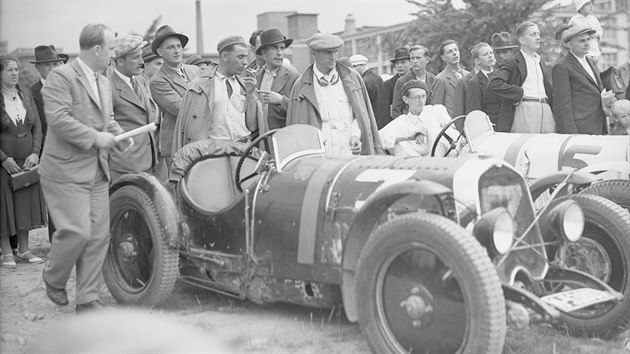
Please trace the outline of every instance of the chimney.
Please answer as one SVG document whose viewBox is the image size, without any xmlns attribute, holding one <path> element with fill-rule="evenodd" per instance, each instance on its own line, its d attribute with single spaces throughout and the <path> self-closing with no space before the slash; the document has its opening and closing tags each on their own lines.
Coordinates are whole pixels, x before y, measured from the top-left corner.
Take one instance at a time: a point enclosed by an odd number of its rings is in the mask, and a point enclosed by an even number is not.
<svg viewBox="0 0 630 354">
<path fill-rule="evenodd" d="M 197 54 L 202 55 L 204 54 L 203 35 L 202 25 L 201 4 L 200 0 L 196 0 L 196 48 Z"/>
<path fill-rule="evenodd" d="M 356 21 L 353 15 L 352 14 L 348 14 L 345 19 L 345 23 L 344 34 L 354 34 L 356 31 Z"/>
</svg>

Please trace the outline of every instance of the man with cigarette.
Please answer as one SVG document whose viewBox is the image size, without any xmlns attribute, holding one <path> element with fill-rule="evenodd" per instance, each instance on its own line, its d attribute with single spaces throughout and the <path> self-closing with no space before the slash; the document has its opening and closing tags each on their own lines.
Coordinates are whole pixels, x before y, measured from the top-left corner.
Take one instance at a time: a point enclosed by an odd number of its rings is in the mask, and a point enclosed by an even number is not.
<svg viewBox="0 0 630 354">
<path fill-rule="evenodd" d="M 248 63 L 248 44 L 241 36 L 230 36 L 220 41 L 216 47 L 219 54 L 219 64 L 211 63 L 204 71 L 202 76 L 192 81 L 182 99 L 181 108 L 177 117 L 172 149 L 176 151 L 185 145 L 201 139 L 218 139 L 240 141 L 248 141 L 251 134 L 257 131 L 261 120 L 261 127 L 267 126 L 263 119 L 262 106 L 256 95 L 256 80 L 255 73 L 249 72 L 242 76 Z"/>
</svg>

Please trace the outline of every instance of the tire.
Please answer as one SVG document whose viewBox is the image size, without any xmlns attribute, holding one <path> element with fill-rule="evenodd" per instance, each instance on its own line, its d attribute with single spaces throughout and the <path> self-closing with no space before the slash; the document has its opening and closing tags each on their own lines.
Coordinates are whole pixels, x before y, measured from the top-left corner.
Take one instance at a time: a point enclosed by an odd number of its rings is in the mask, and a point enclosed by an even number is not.
<svg viewBox="0 0 630 354">
<path fill-rule="evenodd" d="M 620 206 L 602 197 L 589 194 L 580 194 L 569 197 L 578 203 L 582 209 L 585 217 L 585 227 L 582 237 L 574 246 L 570 246 L 568 257 L 565 261 L 568 267 L 583 271 L 600 279 L 624 295 L 625 300 L 613 305 L 602 306 L 595 308 L 590 307 L 582 311 L 577 311 L 570 314 L 561 313 L 561 327 L 567 329 L 571 334 L 581 336 L 609 338 L 629 327 L 630 319 L 630 214 Z"/>
<path fill-rule="evenodd" d="M 626 209 L 626 210 L 630 211 L 630 181 L 626 180 L 606 180 L 593 185 L 583 190 L 582 193 L 592 194 L 600 196 L 610 200 Z"/>
<path fill-rule="evenodd" d="M 118 303 L 148 306 L 154 306 L 166 299 L 173 289 L 178 276 L 179 262 L 179 251 L 167 245 L 162 219 L 150 197 L 141 189 L 135 186 L 124 186 L 113 193 L 110 197 L 110 215 L 111 237 L 110 245 L 103 268 L 103 274 L 105 282 L 111 294 Z"/>
<path fill-rule="evenodd" d="M 359 323 L 374 353 L 441 353 L 460 352 L 483 353 L 501 353 L 504 344 L 506 329 L 506 308 L 500 281 L 486 251 L 475 239 L 456 223 L 436 214 L 415 214 L 396 218 L 380 226 L 369 239 L 361 253 L 358 265 L 357 284 L 357 303 Z M 423 307 L 422 302 L 432 307 Z"/>
</svg>

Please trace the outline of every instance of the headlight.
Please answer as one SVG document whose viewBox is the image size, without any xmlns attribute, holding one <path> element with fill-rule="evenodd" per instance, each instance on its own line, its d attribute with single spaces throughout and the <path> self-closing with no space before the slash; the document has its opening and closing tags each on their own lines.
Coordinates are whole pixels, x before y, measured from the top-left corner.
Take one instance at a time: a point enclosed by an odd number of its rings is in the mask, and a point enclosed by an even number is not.
<svg viewBox="0 0 630 354">
<path fill-rule="evenodd" d="M 576 202 L 572 200 L 566 200 L 551 208 L 544 220 L 547 229 L 554 233 L 557 237 L 561 237 L 570 242 L 575 242 L 579 240 L 583 232 L 585 223 L 583 211 Z"/>
<path fill-rule="evenodd" d="M 506 254 L 510 249 L 513 243 L 515 228 L 513 218 L 506 208 L 496 208 L 483 215 L 475 225 L 473 231 L 474 234 L 482 245 L 501 255 Z"/>
</svg>

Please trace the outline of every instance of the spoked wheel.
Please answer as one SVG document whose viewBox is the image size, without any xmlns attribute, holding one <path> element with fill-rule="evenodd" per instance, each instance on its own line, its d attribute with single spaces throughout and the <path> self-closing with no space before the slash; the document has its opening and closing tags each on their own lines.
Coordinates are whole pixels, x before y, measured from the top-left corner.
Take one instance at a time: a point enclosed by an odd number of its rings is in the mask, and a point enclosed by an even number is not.
<svg viewBox="0 0 630 354">
<path fill-rule="evenodd" d="M 178 269 L 179 257 L 178 251 L 167 245 L 166 238 L 163 231 L 163 223 L 152 201 L 144 191 L 134 186 L 125 186 L 114 192 L 110 198 L 110 216 L 111 238 L 110 245 L 103 268 L 103 274 L 105 282 L 115 300 L 120 303 L 152 306 L 161 302 L 171 293 L 178 276 Z"/>
<path fill-rule="evenodd" d="M 472 236 L 466 233 L 460 226 L 445 218 L 432 214 L 418 214 L 400 217 L 381 225 L 370 238 L 360 256 L 357 280 L 357 304 L 359 312 L 359 322 L 373 351 L 377 353 L 452 353 L 456 352 L 495 353 L 501 352 L 505 338 L 506 324 L 505 303 L 499 279 L 487 253 Z"/>
<path fill-rule="evenodd" d="M 580 194 L 569 197 L 578 203 L 584 212 L 585 226 L 582 237 L 577 243 L 569 245 L 565 264 L 569 267 L 588 273 L 605 282 L 615 290 L 623 294 L 625 300 L 615 304 L 603 304 L 593 306 L 567 314 L 562 313 L 562 327 L 568 329 L 572 334 L 608 338 L 626 329 L 630 323 L 630 215 L 622 208 L 616 204 L 604 198 L 588 194 Z"/>
</svg>

